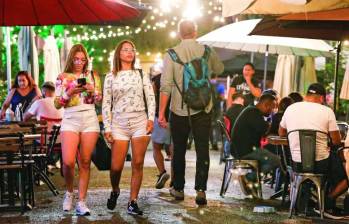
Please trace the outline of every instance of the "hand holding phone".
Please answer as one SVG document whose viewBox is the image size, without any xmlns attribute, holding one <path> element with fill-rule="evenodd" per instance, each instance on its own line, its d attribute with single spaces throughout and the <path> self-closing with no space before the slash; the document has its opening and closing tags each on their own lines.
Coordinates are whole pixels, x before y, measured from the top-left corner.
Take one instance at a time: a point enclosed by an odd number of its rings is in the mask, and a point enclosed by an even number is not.
<svg viewBox="0 0 349 224">
<path fill-rule="evenodd" d="M 86 83 L 86 78 L 78 78 L 77 81 L 78 85 L 80 86 L 84 86 L 88 83 Z"/>
</svg>

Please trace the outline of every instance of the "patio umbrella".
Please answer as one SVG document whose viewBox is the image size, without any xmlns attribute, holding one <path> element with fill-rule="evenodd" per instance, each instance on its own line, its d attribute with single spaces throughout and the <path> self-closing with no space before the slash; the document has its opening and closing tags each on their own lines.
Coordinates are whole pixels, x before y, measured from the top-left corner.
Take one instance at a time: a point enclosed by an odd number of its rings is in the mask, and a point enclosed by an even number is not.
<svg viewBox="0 0 349 224">
<path fill-rule="evenodd" d="M 339 57 L 341 49 L 341 42 L 349 37 L 349 18 L 346 13 L 349 13 L 349 8 L 342 9 L 330 10 L 314 13 L 300 13 L 291 15 L 287 15 L 277 18 L 271 18 L 263 19 L 250 34 L 253 35 L 279 36 L 312 38 L 316 39 L 339 40 L 336 49 L 336 64 L 334 74 L 334 81 L 335 85 L 334 96 L 334 111 L 336 112 L 337 105 L 338 81 L 338 75 Z M 295 20 L 286 20 L 291 18 Z M 301 19 L 308 18 L 305 20 Z"/>
<path fill-rule="evenodd" d="M 340 8 L 349 7 L 349 0 L 223 0 L 222 4 L 223 8 L 222 13 L 224 17 L 234 16 L 240 14 L 253 14 L 276 15 L 304 12 L 313 12 Z"/>
<path fill-rule="evenodd" d="M 98 25 L 105 24 L 112 24 L 131 19 L 139 16 L 139 11 L 135 8 L 120 0 L 100 0 L 96 1 L 86 0 L 35 0 L 36 1 L 28 0 L 0 0 L 0 22 L 0 26 L 16 26 L 20 25 L 25 26 L 55 25 L 60 24 L 67 24 L 82 25 L 91 24 Z"/>
<path fill-rule="evenodd" d="M 18 48 L 19 64 L 20 70 L 29 71 L 31 74 L 36 84 L 38 83 L 39 77 L 39 71 L 38 54 L 34 39 L 35 34 L 32 28 L 33 27 L 25 26 L 27 27 L 22 27 L 19 33 L 18 38 Z"/>
<path fill-rule="evenodd" d="M 349 59 L 346 64 L 346 67 L 343 81 L 341 90 L 340 94 L 340 98 L 343 99 L 349 100 Z"/>
<path fill-rule="evenodd" d="M 274 54 L 285 54 L 303 56 L 333 56 L 330 52 L 333 48 L 325 42 L 320 40 L 315 40 L 299 38 L 272 37 L 256 35 L 249 36 L 249 34 L 261 20 L 259 19 L 255 19 L 251 20 L 247 20 L 226 25 L 215 30 L 197 39 L 200 43 L 215 47 L 237 50 L 243 51 L 265 53 L 264 82 L 264 87 L 265 87 L 267 67 L 268 55 L 269 53 Z"/>
<path fill-rule="evenodd" d="M 44 61 L 45 81 L 50 81 L 55 82 L 58 74 L 61 72 L 60 61 L 60 57 L 59 52 L 56 41 L 54 37 L 55 36 L 48 36 L 46 40 L 45 39 L 44 52 Z"/>
<path fill-rule="evenodd" d="M 0 0 L 0 26 L 31 26 L 54 25 L 60 24 L 69 25 L 101 25 L 106 24 L 117 25 L 134 24 L 134 19 L 140 16 L 144 16 L 134 7 L 120 0 L 48 0 Z M 9 41 L 6 42 L 7 54 L 7 74 L 8 80 L 11 80 L 10 49 Z M 9 30 L 7 30 L 5 34 L 9 35 Z M 6 41 L 11 38 L 6 36 Z M 31 56 L 30 61 L 34 60 Z"/>
<path fill-rule="evenodd" d="M 296 66 L 296 56 L 292 55 L 279 55 L 277 61 L 275 72 L 273 87 L 273 89 L 277 91 L 279 94 L 280 98 L 282 98 L 286 96 L 290 93 L 294 91 L 293 87 L 295 86 L 296 80 L 295 74 Z"/>
<path fill-rule="evenodd" d="M 70 50 L 73 45 L 72 38 L 70 37 L 65 36 L 64 40 L 63 45 L 60 51 L 60 55 L 61 59 L 60 57 L 61 66 L 62 70 L 64 70 L 66 61 L 67 61 L 67 58 Z"/>
</svg>

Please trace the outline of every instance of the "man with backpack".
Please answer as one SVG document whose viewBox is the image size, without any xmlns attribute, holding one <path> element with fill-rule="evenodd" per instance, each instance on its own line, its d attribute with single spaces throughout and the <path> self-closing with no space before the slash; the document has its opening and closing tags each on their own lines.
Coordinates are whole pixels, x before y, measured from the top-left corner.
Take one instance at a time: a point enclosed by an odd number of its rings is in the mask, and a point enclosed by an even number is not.
<svg viewBox="0 0 349 224">
<path fill-rule="evenodd" d="M 197 154 L 196 166 L 195 189 L 197 193 L 195 201 L 199 205 L 207 205 L 206 194 L 209 165 L 210 161 L 209 154 L 209 138 L 211 122 L 212 96 L 212 88 L 209 80 L 212 72 L 217 75 L 223 72 L 224 66 L 214 51 L 209 47 L 198 44 L 195 39 L 197 34 L 197 27 L 194 21 L 182 20 L 178 25 L 178 32 L 182 42 L 171 50 L 170 48 L 164 58 L 164 70 L 161 79 L 160 98 L 159 123 L 162 127 L 166 127 L 165 109 L 171 95 L 170 108 L 171 112 L 169 120 L 174 145 L 173 164 L 173 186 L 170 190 L 170 194 L 177 200 L 184 200 L 185 168 L 185 161 L 186 147 L 189 133 L 192 131 L 194 138 L 196 154 Z"/>
</svg>

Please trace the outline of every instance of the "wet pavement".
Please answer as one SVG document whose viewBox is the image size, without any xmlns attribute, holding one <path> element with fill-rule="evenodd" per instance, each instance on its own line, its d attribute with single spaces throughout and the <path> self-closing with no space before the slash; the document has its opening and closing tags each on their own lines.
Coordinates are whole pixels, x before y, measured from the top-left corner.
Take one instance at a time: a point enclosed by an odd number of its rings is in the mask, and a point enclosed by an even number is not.
<svg viewBox="0 0 349 224">
<path fill-rule="evenodd" d="M 292 219 L 288 219 L 288 206 L 281 206 L 281 200 L 268 200 L 258 201 L 247 198 L 243 195 L 237 182 L 232 181 L 224 198 L 219 196 L 224 164 L 219 164 L 219 154 L 215 151 L 211 151 L 211 160 L 207 194 L 208 205 L 198 207 L 195 203 L 194 176 L 195 176 L 195 152 L 191 149 L 187 154 L 187 165 L 185 195 L 185 200 L 180 202 L 175 201 L 169 194 L 167 186 L 164 189 L 158 190 L 154 188 L 157 171 L 155 164 L 152 157 L 152 152 L 150 149 L 146 155 L 144 170 L 144 175 L 143 184 L 139 196 L 139 205 L 144 211 L 144 217 L 135 217 L 127 214 L 126 210 L 129 194 L 129 187 L 131 170 L 130 167 L 130 162 L 126 162 L 121 182 L 121 193 L 118 200 L 118 204 L 114 211 L 111 211 L 106 208 L 106 201 L 110 193 L 109 171 L 99 171 L 94 167 L 92 168 L 90 185 L 87 202 L 88 205 L 91 210 L 91 215 L 86 217 L 77 217 L 74 212 L 68 213 L 63 213 L 61 209 L 64 190 L 64 182 L 57 169 L 55 175 L 51 177 L 61 194 L 55 198 L 45 185 L 36 188 L 36 207 L 22 215 L 16 212 L 6 213 L 0 213 L 0 223 L 60 223 L 64 224 L 73 223 L 83 224 L 88 223 L 98 224 L 111 223 L 226 223 L 279 223 L 292 224 L 325 223 L 349 223 L 349 221 L 320 220 L 319 218 L 314 218 L 296 217 Z M 275 207 L 276 213 L 271 214 L 253 213 L 253 207 L 257 205 L 266 205 Z M 264 198 L 268 198 L 273 192 L 269 185 L 263 185 L 263 194 Z M 171 163 L 166 162 L 167 171 Z"/>
</svg>

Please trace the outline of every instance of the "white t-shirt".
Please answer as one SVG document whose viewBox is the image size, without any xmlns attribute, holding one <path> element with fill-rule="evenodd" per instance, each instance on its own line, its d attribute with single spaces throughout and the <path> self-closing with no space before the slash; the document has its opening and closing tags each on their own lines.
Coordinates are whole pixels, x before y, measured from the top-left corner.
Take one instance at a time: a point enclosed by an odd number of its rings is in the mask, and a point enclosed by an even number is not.
<svg viewBox="0 0 349 224">
<path fill-rule="evenodd" d="M 280 127 L 287 129 L 287 133 L 288 132 L 299 129 L 311 129 L 321 131 L 326 133 L 339 130 L 336 121 L 335 115 L 331 108 L 325 106 L 317 103 L 307 102 L 299 102 L 291 105 L 287 108 L 284 114 L 280 123 Z M 322 160 L 328 158 L 329 154 L 329 151 L 327 143 L 327 135 L 323 134 L 318 134 L 317 137 L 316 157 L 316 161 Z M 290 148 L 293 161 L 297 162 L 301 162 L 301 158 L 299 142 L 299 137 L 298 132 L 290 133 L 289 140 Z"/>
<path fill-rule="evenodd" d="M 54 103 L 54 97 L 45 97 L 47 98 L 40 99 L 34 102 L 29 109 L 28 112 L 29 113 L 35 116 L 39 121 L 41 116 L 52 119 L 62 119 L 62 117 L 64 109 L 62 108 L 58 110 L 55 106 Z M 51 130 L 51 128 L 54 122 L 48 122 L 48 130 Z"/>
</svg>

